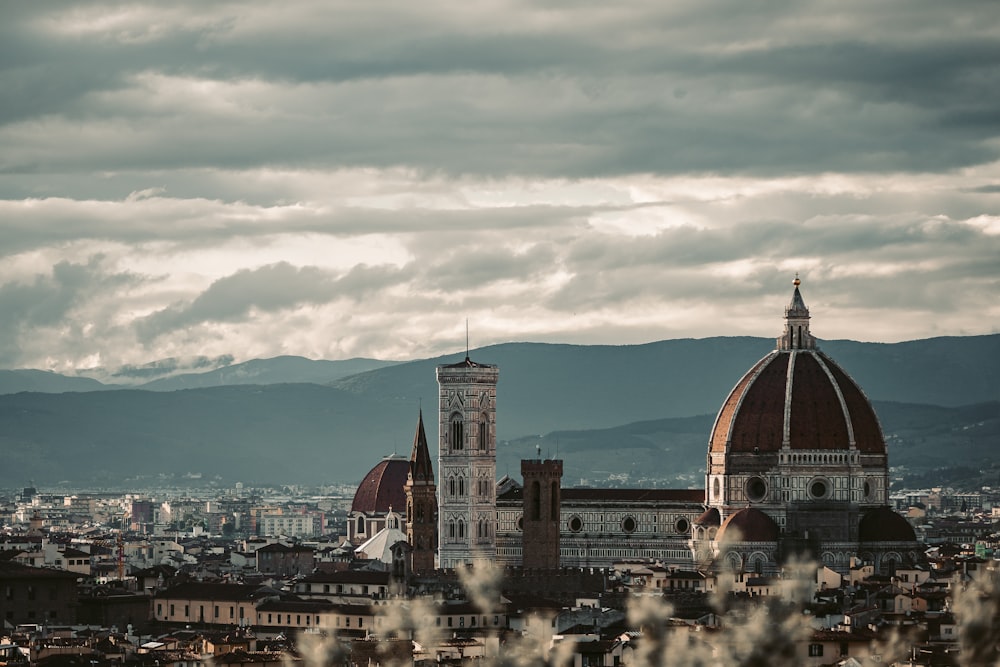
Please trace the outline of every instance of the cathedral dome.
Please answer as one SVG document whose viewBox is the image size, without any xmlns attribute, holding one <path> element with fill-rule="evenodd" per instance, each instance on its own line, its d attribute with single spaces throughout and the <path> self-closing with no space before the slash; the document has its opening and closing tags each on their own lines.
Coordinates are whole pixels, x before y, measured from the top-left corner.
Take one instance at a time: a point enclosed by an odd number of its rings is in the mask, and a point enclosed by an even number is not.
<svg viewBox="0 0 1000 667">
<path fill-rule="evenodd" d="M 734 387 L 719 411 L 710 439 L 710 453 L 744 452 L 749 453 L 777 452 L 786 446 L 792 450 L 846 451 L 852 448 L 867 454 L 886 454 L 886 449 L 880 426 L 872 406 L 857 384 L 832 360 L 817 349 L 808 326 L 809 315 L 801 296 L 797 279 L 792 300 L 786 311 L 785 333 L 778 340 L 778 348 L 755 364 Z"/>
<path fill-rule="evenodd" d="M 912 542 L 916 541 L 915 531 L 906 519 L 888 507 L 882 506 L 867 511 L 859 524 L 859 541 L 864 542 Z"/>
<path fill-rule="evenodd" d="M 754 508 L 744 508 L 728 516 L 722 524 L 716 537 L 716 541 L 720 543 L 727 541 L 732 542 L 775 542 L 779 539 L 780 530 L 772 518 L 763 512 Z"/>
<path fill-rule="evenodd" d="M 385 458 L 369 471 L 360 484 L 355 494 L 351 508 L 351 512 L 386 512 L 391 508 L 398 512 L 404 512 L 406 505 L 405 486 L 409 470 L 409 461 L 404 457 L 390 456 Z"/>
</svg>

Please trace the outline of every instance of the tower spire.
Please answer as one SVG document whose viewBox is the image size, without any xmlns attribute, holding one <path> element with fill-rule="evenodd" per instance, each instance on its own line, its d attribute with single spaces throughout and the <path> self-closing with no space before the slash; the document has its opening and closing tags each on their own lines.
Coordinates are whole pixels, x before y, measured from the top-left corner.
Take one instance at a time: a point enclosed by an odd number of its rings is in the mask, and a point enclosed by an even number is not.
<svg viewBox="0 0 1000 667">
<path fill-rule="evenodd" d="M 414 481 L 433 481 L 433 473 L 430 455 L 426 437 L 421 408 L 419 412 L 418 421 L 410 457 L 410 475 Z"/>
<path fill-rule="evenodd" d="M 797 272 L 793 281 L 794 289 L 790 303 L 785 309 L 785 324 L 783 333 L 777 340 L 778 350 L 811 349 L 816 349 L 815 339 L 811 334 L 809 328 L 810 312 L 805 304 L 799 288 L 801 281 Z"/>
<path fill-rule="evenodd" d="M 410 458 L 408 478 L 404 486 L 407 501 L 406 518 L 406 526 L 407 540 L 412 549 L 410 556 L 412 572 L 429 572 L 435 568 L 435 556 L 437 549 L 437 513 L 436 486 L 423 421 L 421 407 Z"/>
</svg>

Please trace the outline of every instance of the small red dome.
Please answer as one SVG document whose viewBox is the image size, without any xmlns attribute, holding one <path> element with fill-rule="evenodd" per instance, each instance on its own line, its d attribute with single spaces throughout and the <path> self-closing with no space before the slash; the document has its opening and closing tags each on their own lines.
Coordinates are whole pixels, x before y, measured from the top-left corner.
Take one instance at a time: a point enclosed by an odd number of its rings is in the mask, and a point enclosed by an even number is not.
<svg viewBox="0 0 1000 667">
<path fill-rule="evenodd" d="M 391 507 L 394 511 L 404 513 L 406 506 L 406 499 L 404 487 L 407 480 L 409 469 L 409 460 L 394 456 L 385 458 L 369 471 L 358 487 L 351 506 L 351 512 L 387 512 Z"/>
<path fill-rule="evenodd" d="M 706 510 L 694 520 L 694 525 L 705 526 L 719 526 L 721 522 L 720 514 L 717 508 L 712 507 Z"/>
<path fill-rule="evenodd" d="M 716 542 L 775 542 L 779 539 L 780 531 L 777 525 L 772 518 L 763 512 L 754 508 L 744 508 L 734 513 L 725 519 L 716 537 Z"/>
<path fill-rule="evenodd" d="M 884 506 L 869 510 L 860 521 L 859 528 L 859 542 L 912 542 L 916 541 L 915 531 L 906 519 L 888 507 Z"/>
</svg>

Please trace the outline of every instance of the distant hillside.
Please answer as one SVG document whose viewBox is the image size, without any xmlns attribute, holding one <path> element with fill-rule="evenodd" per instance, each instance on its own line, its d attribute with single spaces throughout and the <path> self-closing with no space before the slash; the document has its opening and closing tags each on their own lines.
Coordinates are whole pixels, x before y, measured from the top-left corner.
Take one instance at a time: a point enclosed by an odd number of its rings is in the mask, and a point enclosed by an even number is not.
<svg viewBox="0 0 1000 667">
<path fill-rule="evenodd" d="M 385 454 L 409 452 L 416 422 L 416 406 L 407 401 L 374 401 L 333 388 L 307 384 L 228 387 L 159 393 L 135 390 L 56 394 L 24 393 L 0 397 L 0 449 L 3 453 L 0 487 L 21 487 L 31 478 L 45 485 L 64 480 L 97 485 L 149 486 L 161 476 L 170 479 L 193 473 L 227 482 L 320 484 L 335 482 L 356 482 Z M 537 451 L 564 459 L 566 484 L 650 485 L 653 478 L 674 486 L 701 487 L 707 441 L 714 415 L 650 420 L 603 429 L 558 431 L 499 443 L 497 473 L 520 477 L 520 458 L 535 457 Z M 892 466 L 917 470 L 957 464 L 979 465 L 993 458 L 1000 427 L 1000 402 L 954 408 L 876 403 L 889 442 Z M 436 427 L 427 424 L 435 457 Z"/>
<path fill-rule="evenodd" d="M 327 384 L 348 376 L 394 365 L 399 362 L 362 358 L 343 360 L 313 360 L 298 356 L 281 356 L 267 359 L 256 359 L 203 372 L 177 374 L 138 384 L 108 384 L 92 378 L 61 375 L 55 372 L 28 369 L 16 370 L 0 370 L 0 395 L 29 391 L 52 393 L 71 391 L 91 391 L 130 388 L 139 388 L 160 391 L 254 384 L 305 383 Z"/>
<path fill-rule="evenodd" d="M 18 369 L 16 370 L 0 370 L 0 394 L 7 394 L 27 391 L 51 393 L 58 393 L 70 391 L 93 391 L 107 389 L 101 382 L 88 378 L 70 377 L 52 372 L 32 369 Z"/>
<path fill-rule="evenodd" d="M 303 383 L 327 384 L 344 377 L 393 365 L 399 362 L 360 358 L 333 361 L 313 360 L 298 356 L 281 356 L 273 358 L 252 360 L 202 373 L 189 373 L 156 380 L 143 384 L 140 388 L 159 391 L 254 384 Z"/>
<path fill-rule="evenodd" d="M 431 442 L 436 442 L 436 365 L 457 361 L 459 354 L 441 358 L 390 365 L 336 380 L 331 384 L 251 384 L 170 391 L 123 390 L 51 394 L 32 392 L 0 396 L 0 485 L 22 486 L 29 479 L 53 482 L 61 479 L 122 481 L 137 474 L 181 474 L 192 470 L 229 480 L 315 483 L 356 480 L 384 454 L 410 451 L 418 405 L 423 401 Z M 596 346 L 505 344 L 472 351 L 473 359 L 500 365 L 497 437 L 512 444 L 501 450 L 498 474 L 519 474 L 519 457 L 532 453 L 539 435 L 552 434 L 542 443 L 546 451 L 572 452 L 583 440 L 569 432 L 594 431 L 584 438 L 593 445 L 573 476 L 593 479 L 605 473 L 661 476 L 665 464 L 678 475 L 701 470 L 709 428 L 701 417 L 661 424 L 664 419 L 714 414 L 740 376 L 773 346 L 773 341 L 756 337 L 669 341 L 633 346 Z M 970 420 L 953 427 L 948 407 L 1000 401 L 1000 335 L 934 339 L 887 345 L 832 340 L 821 345 L 877 401 L 944 405 L 903 410 L 897 417 L 891 405 L 881 417 L 893 445 L 911 443 L 906 465 L 933 467 L 945 457 L 977 457 L 981 441 L 960 439 L 990 425 L 995 403 L 986 404 L 982 428 Z M 215 381 L 235 383 L 299 373 L 346 371 L 303 359 L 280 358 L 240 364 L 246 371 L 234 375 L 214 374 Z M 14 371 L 16 378 L 37 377 L 58 388 L 60 375 Z M 86 379 L 73 387 L 95 388 Z"/>
<path fill-rule="evenodd" d="M 317 483 L 358 479 L 398 442 L 400 451 L 408 454 L 417 417 L 417 405 L 387 405 L 313 383 L 223 387 L 166 392 L 134 390 L 54 394 L 24 393 L 0 396 L 0 449 L 3 453 L 0 485 L 16 488 L 30 479 L 50 483 L 65 480 L 126 484 L 140 475 L 147 479 L 196 472 L 229 480 Z"/>
</svg>

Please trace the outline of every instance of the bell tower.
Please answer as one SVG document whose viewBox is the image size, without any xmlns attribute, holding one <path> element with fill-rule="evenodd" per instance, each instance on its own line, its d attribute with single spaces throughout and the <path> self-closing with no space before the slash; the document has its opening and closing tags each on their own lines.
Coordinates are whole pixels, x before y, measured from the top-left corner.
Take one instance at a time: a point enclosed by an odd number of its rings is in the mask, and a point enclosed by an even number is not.
<svg viewBox="0 0 1000 667">
<path fill-rule="evenodd" d="M 426 573 L 434 570 L 437 547 L 437 510 L 436 487 L 421 411 L 419 417 L 410 458 L 408 476 L 404 487 L 406 496 L 406 527 L 407 541 L 411 549 L 410 557 L 412 561 L 411 570 L 417 573 Z"/>
<path fill-rule="evenodd" d="M 557 569 L 560 565 L 560 510 L 561 480 L 564 465 L 562 460 L 536 460 L 521 460 L 521 469 L 524 485 L 523 489 L 522 540 L 522 564 L 524 568 Z"/>
<path fill-rule="evenodd" d="M 438 489 L 438 566 L 448 570 L 484 558 L 493 560 L 496 556 L 495 528 L 496 524 L 496 444 L 495 440 L 496 392 L 499 371 L 498 366 L 473 362 L 468 355 L 461 363 L 437 366 L 437 378 L 439 386 L 439 473 L 441 484 Z"/>
</svg>

